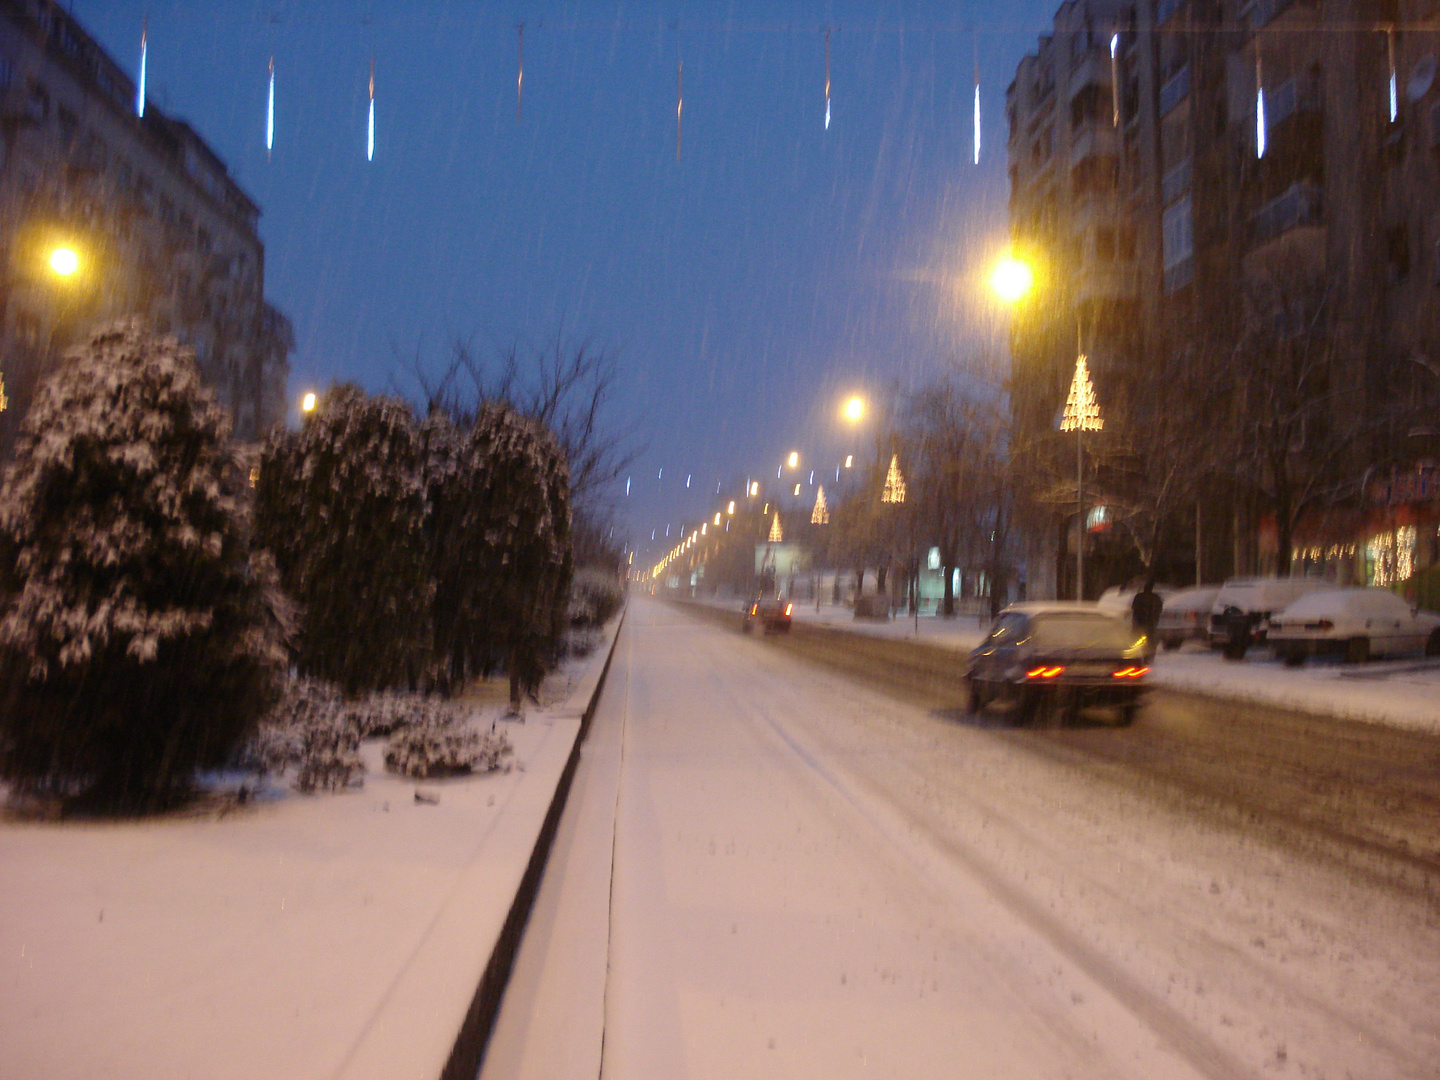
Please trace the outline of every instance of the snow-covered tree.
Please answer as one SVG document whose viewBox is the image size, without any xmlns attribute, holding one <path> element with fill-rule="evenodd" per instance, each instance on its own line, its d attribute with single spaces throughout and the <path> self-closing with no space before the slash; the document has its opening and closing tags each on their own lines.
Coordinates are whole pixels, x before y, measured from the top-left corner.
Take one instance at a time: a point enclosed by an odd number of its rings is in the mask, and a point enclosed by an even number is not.
<svg viewBox="0 0 1440 1080">
<path fill-rule="evenodd" d="M 348 693 L 415 685 L 427 682 L 431 653 L 431 607 L 433 584 L 428 568 L 427 527 L 421 439 L 409 407 L 396 399 L 369 395 L 351 384 L 332 387 L 298 431 L 274 435 L 262 454 L 257 482 L 255 523 L 257 540 L 274 552 L 285 588 L 303 608 L 298 654 L 300 671 L 338 683 Z"/>
<path fill-rule="evenodd" d="M 518 709 L 523 694 L 533 692 L 561 644 L 572 568 L 568 471 L 564 454 L 548 430 L 505 405 L 489 404 L 480 409 L 469 439 L 479 468 L 475 511 L 492 559 L 490 572 L 477 582 L 476 625 L 484 636 L 478 648 L 504 663 L 510 677 L 512 707 Z"/>
<path fill-rule="evenodd" d="M 150 336 L 136 319 L 102 330 L 64 358 L 30 409 L 0 495 L 0 768 L 18 786 L 86 795 L 96 806 L 146 810 L 184 793 L 196 768 L 225 762 L 267 704 L 283 661 L 286 609 L 269 559 L 251 556 L 239 502 L 243 486 L 228 442 L 229 419 L 199 378 L 193 355 L 170 338 Z"/>
</svg>

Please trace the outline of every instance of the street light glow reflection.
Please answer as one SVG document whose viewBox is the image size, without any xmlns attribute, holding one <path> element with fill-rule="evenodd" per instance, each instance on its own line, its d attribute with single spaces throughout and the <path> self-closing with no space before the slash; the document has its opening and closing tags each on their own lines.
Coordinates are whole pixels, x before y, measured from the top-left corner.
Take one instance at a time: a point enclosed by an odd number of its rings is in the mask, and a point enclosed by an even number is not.
<svg viewBox="0 0 1440 1080">
<path fill-rule="evenodd" d="M 846 419 L 852 422 L 857 422 L 862 419 L 865 411 L 865 402 L 860 396 L 853 396 L 846 401 L 843 410 L 843 414 Z"/>
</svg>

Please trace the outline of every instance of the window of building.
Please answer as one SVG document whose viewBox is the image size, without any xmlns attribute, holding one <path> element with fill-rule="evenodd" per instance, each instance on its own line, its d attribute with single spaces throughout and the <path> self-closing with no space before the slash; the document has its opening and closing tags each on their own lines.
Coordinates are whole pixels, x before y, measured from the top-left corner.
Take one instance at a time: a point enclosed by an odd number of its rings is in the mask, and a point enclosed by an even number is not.
<svg viewBox="0 0 1440 1080">
<path fill-rule="evenodd" d="M 1109 227 L 1097 227 L 1095 234 L 1095 260 L 1100 263 L 1110 263 L 1115 261 L 1116 253 L 1116 239 L 1115 230 Z"/>
<path fill-rule="evenodd" d="M 1410 259 L 1408 231 L 1404 225 L 1396 225 L 1387 229 L 1385 235 L 1387 259 L 1394 280 L 1402 280 L 1409 276 L 1411 262 Z"/>
<path fill-rule="evenodd" d="M 1162 216 L 1162 248 L 1163 268 L 1168 271 L 1193 256 L 1192 198 L 1187 194 L 1165 210 Z"/>
<path fill-rule="evenodd" d="M 73 111 L 62 105 L 57 109 L 57 119 L 62 141 L 68 146 L 74 140 L 79 128 L 79 118 Z"/>
</svg>

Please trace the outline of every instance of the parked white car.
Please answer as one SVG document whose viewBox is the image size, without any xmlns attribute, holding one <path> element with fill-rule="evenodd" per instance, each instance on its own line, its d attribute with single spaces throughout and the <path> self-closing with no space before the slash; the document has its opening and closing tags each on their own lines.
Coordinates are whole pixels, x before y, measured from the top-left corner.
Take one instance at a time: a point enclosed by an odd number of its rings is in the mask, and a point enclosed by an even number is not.
<svg viewBox="0 0 1440 1080">
<path fill-rule="evenodd" d="M 1183 589 L 1166 596 L 1157 628 L 1157 637 L 1161 645 L 1168 650 L 1176 649 L 1187 640 L 1207 641 L 1209 617 L 1220 588 L 1217 584 Z"/>
<path fill-rule="evenodd" d="M 1384 588 L 1354 587 L 1314 592 L 1294 602 L 1269 622 L 1269 640 L 1277 657 L 1290 666 L 1300 666 L 1308 656 L 1323 654 L 1338 655 L 1348 662 L 1361 663 L 1373 656 L 1423 653 L 1430 656 L 1440 655 L 1440 616 L 1412 608 L 1402 598 Z"/>
<path fill-rule="evenodd" d="M 1134 597 L 1141 589 L 1125 586 L 1115 586 L 1104 590 L 1096 602 L 1096 606 L 1107 611 L 1129 615 Z M 1173 586 L 1157 583 L 1152 590 L 1165 599 L 1177 591 Z"/>
<path fill-rule="evenodd" d="M 1335 588 L 1333 583 L 1317 578 L 1295 577 L 1259 577 L 1255 578 L 1232 578 L 1223 583 L 1211 607 L 1208 632 L 1210 646 L 1217 648 L 1227 645 L 1231 637 L 1231 618 L 1237 613 L 1245 614 L 1250 629 L 1257 641 L 1263 642 L 1267 635 L 1267 620 L 1307 594 Z"/>
</svg>

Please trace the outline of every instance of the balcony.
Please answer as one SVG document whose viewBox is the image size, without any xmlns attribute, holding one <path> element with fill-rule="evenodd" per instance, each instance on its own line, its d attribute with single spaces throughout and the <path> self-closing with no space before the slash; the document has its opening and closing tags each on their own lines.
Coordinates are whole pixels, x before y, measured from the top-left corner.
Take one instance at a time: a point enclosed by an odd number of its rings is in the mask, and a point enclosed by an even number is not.
<svg viewBox="0 0 1440 1080">
<path fill-rule="evenodd" d="M 1082 304 L 1104 301 L 1133 300 L 1138 296 L 1138 275 L 1134 266 L 1119 262 L 1105 263 L 1085 261 L 1077 269 L 1073 279 L 1075 303 Z"/>
<path fill-rule="evenodd" d="M 1191 189 L 1191 159 L 1187 157 L 1163 176 L 1161 182 L 1161 196 L 1162 206 L 1171 204 Z"/>
<path fill-rule="evenodd" d="M 1162 117 L 1174 108 L 1189 95 L 1191 87 L 1190 66 L 1187 64 L 1170 77 L 1163 85 L 1159 93 L 1159 115 Z"/>
<path fill-rule="evenodd" d="M 1098 49 L 1089 49 L 1072 73 L 1068 89 L 1067 100 L 1075 97 L 1088 87 L 1101 87 L 1108 93 L 1111 85 L 1111 71 L 1108 53 Z"/>
<path fill-rule="evenodd" d="M 1296 183 L 1279 196 L 1262 205 L 1249 219 L 1251 246 L 1262 244 L 1298 227 L 1323 225 L 1323 192 L 1318 186 L 1308 183 Z"/>
<path fill-rule="evenodd" d="M 1087 159 L 1096 156 L 1118 158 L 1120 151 L 1120 141 L 1119 132 L 1108 123 L 1088 125 L 1076 132 L 1070 154 L 1070 165 L 1072 169 L 1079 165 Z"/>
</svg>

